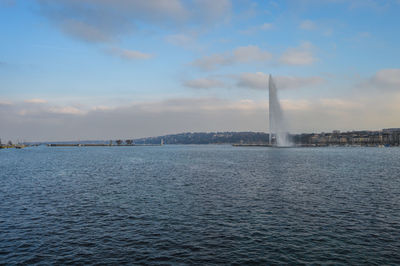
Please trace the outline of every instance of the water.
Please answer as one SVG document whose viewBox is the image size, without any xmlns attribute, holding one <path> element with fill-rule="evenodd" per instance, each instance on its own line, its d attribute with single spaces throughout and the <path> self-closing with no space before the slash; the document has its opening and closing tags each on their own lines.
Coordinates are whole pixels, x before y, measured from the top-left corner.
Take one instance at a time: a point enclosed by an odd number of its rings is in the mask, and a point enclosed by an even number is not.
<svg viewBox="0 0 400 266">
<path fill-rule="evenodd" d="M 0 150 L 0 264 L 32 263 L 64 264 L 68 263 L 85 264 L 105 263 L 110 264 L 134 263 L 155 264 L 238 264 L 255 263 L 268 264 L 287 263 L 291 264 L 312 263 L 391 265 L 400 263 L 400 148 L 298 148 L 286 149 L 209 146 L 117 147 L 50 148 L 46 147 Z"/>
</svg>

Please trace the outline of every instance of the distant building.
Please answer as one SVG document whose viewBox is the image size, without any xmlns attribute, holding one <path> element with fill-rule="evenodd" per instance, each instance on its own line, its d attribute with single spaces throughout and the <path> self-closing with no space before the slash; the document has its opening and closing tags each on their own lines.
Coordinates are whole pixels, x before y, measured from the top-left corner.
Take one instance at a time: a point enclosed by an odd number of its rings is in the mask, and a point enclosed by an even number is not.
<svg viewBox="0 0 400 266">
<path fill-rule="evenodd" d="M 395 133 L 399 132 L 400 134 L 400 128 L 390 128 L 386 129 L 383 129 L 382 132 L 385 133 L 394 133 L 397 132 Z"/>
</svg>

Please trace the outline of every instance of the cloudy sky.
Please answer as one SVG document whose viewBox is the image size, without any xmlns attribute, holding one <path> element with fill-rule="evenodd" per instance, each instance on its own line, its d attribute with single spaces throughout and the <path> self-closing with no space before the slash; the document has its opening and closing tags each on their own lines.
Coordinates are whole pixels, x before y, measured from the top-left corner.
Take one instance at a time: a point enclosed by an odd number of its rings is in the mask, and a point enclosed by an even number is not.
<svg viewBox="0 0 400 266">
<path fill-rule="evenodd" d="M 224 0 L 0 0 L 0 139 L 5 140 L 47 141 L 67 140 L 133 138 L 183 132 L 208 131 L 268 131 L 268 119 L 267 74 L 275 76 L 281 102 L 292 133 L 340 130 L 377 129 L 400 126 L 400 0 L 290 0 L 286 1 Z"/>
</svg>

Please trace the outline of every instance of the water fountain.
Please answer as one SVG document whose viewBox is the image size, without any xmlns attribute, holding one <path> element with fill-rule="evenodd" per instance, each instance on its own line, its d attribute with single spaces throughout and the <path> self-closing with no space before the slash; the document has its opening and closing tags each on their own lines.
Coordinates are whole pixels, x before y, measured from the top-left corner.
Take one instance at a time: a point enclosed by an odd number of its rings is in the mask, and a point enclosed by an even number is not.
<svg viewBox="0 0 400 266">
<path fill-rule="evenodd" d="M 289 139 L 288 129 L 278 97 L 277 93 L 277 89 L 271 75 L 269 75 L 269 128 L 270 132 L 269 137 L 269 144 L 280 147 L 284 147 L 293 146 Z"/>
</svg>

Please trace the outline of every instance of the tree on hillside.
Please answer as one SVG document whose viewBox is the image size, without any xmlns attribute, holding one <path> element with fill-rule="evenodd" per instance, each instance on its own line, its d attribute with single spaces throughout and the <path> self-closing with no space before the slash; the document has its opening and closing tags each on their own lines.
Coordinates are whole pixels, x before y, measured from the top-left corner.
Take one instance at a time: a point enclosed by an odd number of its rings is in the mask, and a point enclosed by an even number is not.
<svg viewBox="0 0 400 266">
<path fill-rule="evenodd" d="M 125 141 L 128 145 L 132 145 L 133 142 L 134 141 L 129 139 Z"/>
<path fill-rule="evenodd" d="M 116 140 L 117 145 L 121 145 L 123 141 L 121 140 Z"/>
</svg>

